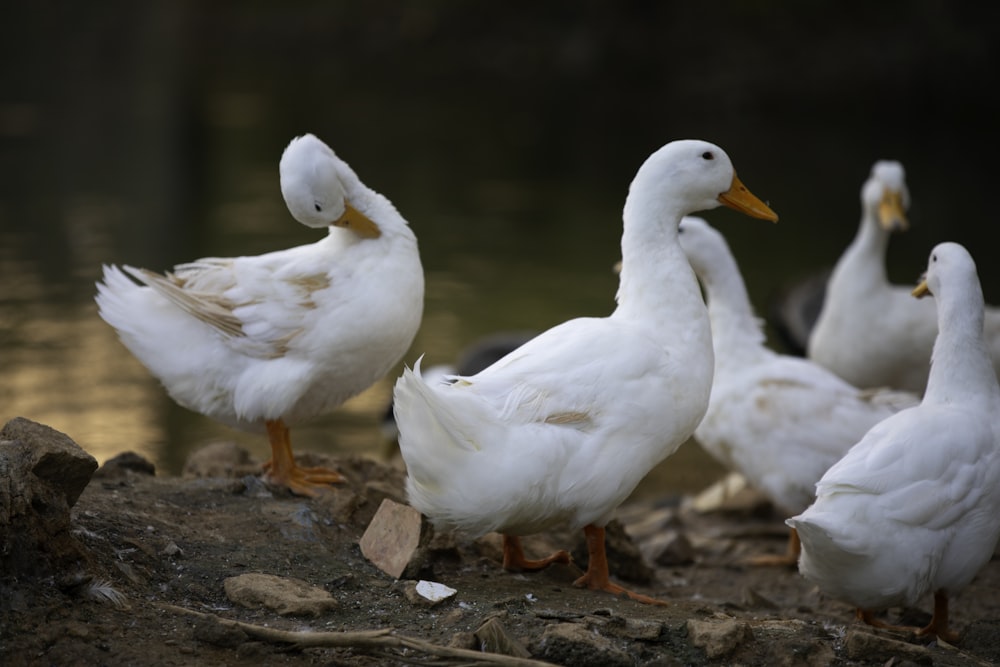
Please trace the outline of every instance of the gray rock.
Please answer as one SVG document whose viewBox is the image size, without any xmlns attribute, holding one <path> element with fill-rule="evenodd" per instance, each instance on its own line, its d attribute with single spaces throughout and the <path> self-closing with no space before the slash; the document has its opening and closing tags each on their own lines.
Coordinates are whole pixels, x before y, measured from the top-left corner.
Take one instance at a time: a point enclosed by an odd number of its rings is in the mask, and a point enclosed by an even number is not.
<svg viewBox="0 0 1000 667">
<path fill-rule="evenodd" d="M 79 447 L 69 436 L 50 427 L 19 417 L 8 422 L 0 432 L 0 450 L 10 473 L 20 473 L 31 472 L 50 487 L 64 496 L 67 506 L 72 507 L 89 482 L 98 465 L 96 459 Z"/>
<path fill-rule="evenodd" d="M 742 645 L 753 640 L 753 633 L 748 623 L 731 619 L 715 620 L 698 620 L 692 619 L 687 622 L 688 635 L 692 645 L 703 649 L 709 659 L 715 659 L 728 655 Z"/>
<path fill-rule="evenodd" d="M 76 502 L 98 467 L 96 460 L 63 433 L 23 418 L 14 418 L 0 432 L 0 571 L 25 576 L 61 575 L 68 570 L 81 570 L 86 559 L 86 551 L 71 533 L 70 509 Z"/>
<path fill-rule="evenodd" d="M 560 664 L 581 667 L 630 667 L 636 663 L 626 650 L 617 647 L 607 638 L 583 625 L 575 623 L 558 623 L 547 627 L 538 641 L 532 648 L 533 657 Z"/>
<path fill-rule="evenodd" d="M 753 622 L 752 627 L 756 645 L 767 659 L 764 663 L 772 667 L 824 667 L 835 663 L 836 655 L 829 641 L 830 637 L 823 628 L 797 619 L 770 619 Z"/>
</svg>

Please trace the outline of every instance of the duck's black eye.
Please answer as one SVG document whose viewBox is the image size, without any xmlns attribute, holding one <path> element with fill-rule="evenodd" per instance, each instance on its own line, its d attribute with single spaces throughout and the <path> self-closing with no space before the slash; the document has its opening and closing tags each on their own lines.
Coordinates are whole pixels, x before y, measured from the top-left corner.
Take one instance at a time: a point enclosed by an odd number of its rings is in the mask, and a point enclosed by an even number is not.
<svg viewBox="0 0 1000 667">
<path fill-rule="evenodd" d="M 322 212 L 322 208 L 320 204 L 316 203 L 314 203 L 314 207 L 316 212 Z"/>
<path fill-rule="evenodd" d="M 709 160 L 713 160 L 714 158 L 714 154 L 710 151 L 706 151 L 700 156 L 704 159 Z"/>
<path fill-rule="evenodd" d="M 931 260 L 932 262 L 936 262 L 937 261 L 937 257 L 936 254 L 932 254 L 931 256 Z"/>
</svg>

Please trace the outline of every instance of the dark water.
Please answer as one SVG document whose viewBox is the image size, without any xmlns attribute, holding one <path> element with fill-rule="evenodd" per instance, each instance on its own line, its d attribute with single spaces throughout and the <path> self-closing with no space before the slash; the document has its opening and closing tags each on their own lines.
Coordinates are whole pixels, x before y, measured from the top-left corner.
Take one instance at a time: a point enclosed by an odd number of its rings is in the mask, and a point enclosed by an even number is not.
<svg viewBox="0 0 1000 667">
<path fill-rule="evenodd" d="M 949 239 L 967 244 L 977 259 L 988 300 L 1000 304 L 1000 269 L 994 261 L 997 134 L 998 10 L 984 2 L 972 9 L 935 2 L 841 3 L 655 3 L 121 2 L 90 3 L 8 2 L 0 11 L 4 84 L 0 93 L 0 420 L 20 414 L 64 430 L 101 460 L 126 449 L 142 452 L 167 472 L 178 472 L 189 450 L 213 439 L 234 437 L 264 457 L 265 444 L 176 407 L 97 316 L 92 298 L 101 263 L 124 262 L 160 270 L 199 256 L 253 254 L 317 239 L 288 216 L 278 191 L 277 160 L 290 137 L 311 130 L 330 144 L 370 186 L 391 198 L 416 231 L 428 279 L 424 323 L 406 362 L 426 353 L 428 363 L 451 360 L 463 345 L 496 330 L 540 330 L 577 315 L 606 315 L 613 307 L 621 209 L 629 181 L 646 155 L 671 139 L 698 137 L 724 146 L 745 183 L 782 216 L 774 226 L 720 210 L 704 215 L 729 237 L 760 315 L 782 288 L 833 263 L 857 228 L 859 187 L 877 158 L 900 159 L 909 173 L 912 230 L 890 247 L 890 275 L 896 282 L 914 282 L 933 243 Z M 301 449 L 382 453 L 377 424 L 394 375 L 328 417 L 292 434 Z M 685 453 L 661 479 L 681 491 L 696 488 L 719 471 L 694 449 Z"/>
</svg>

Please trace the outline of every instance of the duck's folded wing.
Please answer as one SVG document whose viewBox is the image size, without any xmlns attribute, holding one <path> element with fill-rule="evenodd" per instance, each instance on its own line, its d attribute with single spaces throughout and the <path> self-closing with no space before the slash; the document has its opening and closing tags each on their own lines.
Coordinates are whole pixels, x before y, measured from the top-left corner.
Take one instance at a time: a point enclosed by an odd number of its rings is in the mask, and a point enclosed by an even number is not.
<svg viewBox="0 0 1000 667">
<path fill-rule="evenodd" d="M 994 442 L 992 429 L 987 420 L 972 413 L 961 416 L 916 408 L 899 413 L 874 427 L 854 449 L 826 473 L 817 486 L 818 494 L 863 493 L 881 496 L 889 510 L 886 516 L 892 520 L 933 529 L 945 528 L 975 506 L 990 480 L 985 479 L 984 457 L 993 455 Z"/>
<path fill-rule="evenodd" d="M 142 268 L 123 266 L 124 271 L 136 280 L 151 288 L 186 313 L 216 329 L 222 335 L 228 337 L 243 337 L 242 322 L 232 314 L 233 304 L 224 297 L 224 292 L 206 291 L 188 288 L 185 279 L 174 273 L 161 274 Z"/>
<path fill-rule="evenodd" d="M 659 389 L 657 367 L 663 365 L 668 356 L 663 349 L 642 338 L 631 339 L 614 322 L 599 318 L 580 318 L 560 325 L 529 341 L 475 376 L 456 378 L 453 389 L 471 391 L 498 408 L 500 420 L 512 423 L 542 423 L 584 430 L 592 428 L 604 415 L 603 407 L 612 402 L 616 405 L 615 415 L 628 420 L 630 400 L 635 391 L 642 396 Z M 604 350 L 603 356 L 595 355 L 593 350 Z"/>
<path fill-rule="evenodd" d="M 243 262 L 238 259 L 209 258 L 176 267 L 174 272 L 163 274 L 132 267 L 123 267 L 131 276 L 153 289 L 184 312 L 211 327 L 234 349 L 249 356 L 265 359 L 285 356 L 295 337 L 301 333 L 316 305 L 313 299 L 314 292 L 330 285 L 326 276 L 298 276 L 292 279 L 284 278 L 268 264 Z"/>
<path fill-rule="evenodd" d="M 831 373 L 803 359 L 787 357 L 776 357 L 768 363 L 749 367 L 741 373 L 729 373 L 726 382 L 717 382 L 712 389 L 712 404 L 696 433 L 699 439 L 727 464 L 741 471 L 775 500 L 791 509 L 807 506 L 812 500 L 816 481 L 878 422 L 892 415 L 891 407 L 873 405 L 859 395 L 859 391 Z"/>
</svg>

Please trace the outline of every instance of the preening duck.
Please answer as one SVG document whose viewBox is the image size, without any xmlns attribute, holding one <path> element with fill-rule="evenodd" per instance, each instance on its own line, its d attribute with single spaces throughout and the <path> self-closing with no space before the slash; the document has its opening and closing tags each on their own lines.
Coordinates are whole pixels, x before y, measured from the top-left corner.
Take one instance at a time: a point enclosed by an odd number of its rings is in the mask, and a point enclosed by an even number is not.
<svg viewBox="0 0 1000 667">
<path fill-rule="evenodd" d="M 1000 534 L 1000 390 L 983 335 L 983 298 L 973 259 L 963 246 L 945 242 L 932 249 L 925 280 L 914 290 L 914 295 L 932 294 L 937 307 L 939 332 L 933 350 L 930 374 L 922 402 L 879 423 L 819 480 L 815 504 L 787 521 L 801 536 L 800 572 L 827 594 L 855 606 L 862 621 L 881 627 L 894 627 L 875 617 L 874 612 L 896 606 L 912 606 L 933 592 L 934 612 L 930 623 L 916 632 L 955 642 L 957 635 L 948 628 L 948 598 L 962 590 L 992 557 Z"/>
<path fill-rule="evenodd" d="M 739 267 L 723 235 L 701 218 L 689 216 L 682 220 L 678 238 L 705 292 L 712 333 L 715 367 L 708 410 L 693 435 L 703 448 L 726 467 L 742 474 L 751 484 L 766 495 L 787 516 L 803 511 L 815 498 L 815 485 L 826 470 L 844 455 L 872 426 L 903 408 L 919 403 L 918 395 L 890 390 L 860 390 L 811 360 L 777 353 L 767 346 L 761 321 L 756 318 Z M 798 562 L 799 546 L 796 532 L 792 529 L 786 555 L 754 557 L 751 564 L 793 566 Z"/>
<path fill-rule="evenodd" d="M 641 602 L 660 604 L 656 599 L 626 590 L 610 581 L 604 543 L 604 525 L 650 469 L 671 454 L 691 435 L 707 408 L 713 368 L 712 344 L 707 314 L 696 279 L 678 243 L 676 230 L 683 215 L 726 205 L 758 218 L 777 220 L 777 216 L 741 184 L 725 151 L 705 141 L 683 140 L 669 143 L 652 154 L 639 168 L 624 203 L 621 270 L 616 309 L 609 317 L 572 319 L 542 333 L 482 371 L 449 384 L 423 382 L 418 364 L 397 380 L 394 397 L 400 449 L 408 470 L 407 487 L 409 502 L 439 526 L 479 535 L 495 530 L 504 535 L 504 568 L 529 570 L 570 561 L 564 550 L 538 560 L 526 559 L 519 537 L 562 524 L 584 529 L 589 553 L 588 568 L 575 585 L 627 595 Z"/>
<path fill-rule="evenodd" d="M 294 219 L 308 227 L 328 229 L 326 236 L 314 243 L 254 256 L 197 259 L 165 274 L 128 266 L 105 266 L 96 299 L 101 317 L 115 328 L 122 342 L 161 382 L 178 404 L 239 429 L 267 431 L 273 455 L 265 467 L 268 481 L 303 495 L 315 495 L 327 484 L 343 479 L 333 470 L 297 467 L 291 449 L 288 426 L 327 413 L 386 375 L 407 352 L 422 319 L 424 281 L 415 235 L 388 199 L 365 186 L 347 164 L 317 137 L 309 134 L 291 140 L 279 164 L 281 192 Z"/>
</svg>

